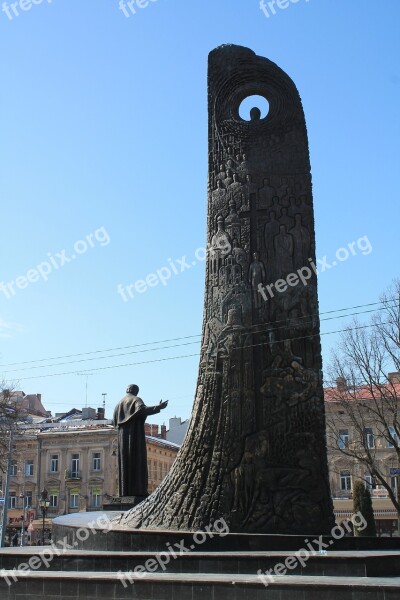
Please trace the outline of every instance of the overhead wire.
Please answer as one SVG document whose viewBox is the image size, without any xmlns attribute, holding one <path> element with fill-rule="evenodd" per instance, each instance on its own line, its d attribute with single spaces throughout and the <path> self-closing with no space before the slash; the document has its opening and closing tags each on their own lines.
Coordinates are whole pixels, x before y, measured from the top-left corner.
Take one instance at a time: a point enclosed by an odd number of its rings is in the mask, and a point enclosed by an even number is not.
<svg viewBox="0 0 400 600">
<path fill-rule="evenodd" d="M 19 365 L 32 364 L 39 362 L 44 362 L 69 358 L 73 358 L 83 356 L 88 356 L 92 354 L 99 354 L 107 352 L 111 352 L 133 348 L 138 348 L 146 346 L 166 343 L 202 337 L 200 333 L 195 335 L 185 336 L 150 342 L 146 342 L 127 346 L 117 347 L 101 350 L 96 350 L 83 353 L 78 353 L 53 357 L 43 358 L 28 361 L 9 363 L 0 364 L 0 367 L 15 366 Z M 377 306 L 384 303 L 380 301 L 380 302 L 369 303 L 327 311 L 320 313 L 320 316 L 341 312 L 374 306 Z M 275 325 L 279 323 L 285 323 L 288 319 L 282 319 L 272 323 Z M 307 314 L 306 316 L 299 317 L 296 319 L 309 318 L 311 317 Z M 393 299 L 389 302 L 395 302 L 398 306 L 398 300 Z M 380 309 L 375 310 L 383 310 L 387 307 L 385 305 Z M 364 311 L 367 312 L 375 312 L 373 311 Z M 252 326 L 257 328 L 258 325 Z M 322 321 L 328 319 L 320 319 Z"/>
<path fill-rule="evenodd" d="M 274 344 L 280 344 L 289 341 L 295 341 L 305 339 L 309 339 L 320 336 L 329 335 L 351 331 L 359 330 L 377 326 L 377 324 L 368 324 L 370 325 L 365 325 L 328 332 L 310 334 L 303 336 L 293 337 L 274 341 L 262 342 L 245 346 L 238 346 L 233 349 L 239 349 L 252 348 L 262 346 L 270 346 Z M 150 364 L 200 356 L 200 353 L 196 353 L 192 354 L 172 357 L 166 357 L 133 363 L 128 363 L 117 365 L 113 365 L 98 367 L 88 370 L 80 371 L 80 373 L 90 373 L 112 369 Z M 67 372 L 38 375 L 27 377 L 19 378 L 19 381 L 25 380 L 54 377 L 75 374 L 77 371 L 71 371 Z M 390 321 L 382 324 L 390 324 Z"/>
<path fill-rule="evenodd" d="M 141 350 L 134 350 L 129 352 L 97 357 L 85 358 L 64 362 L 41 365 L 37 365 L 21 368 L 7 370 L 3 373 L 24 372 L 28 370 L 49 368 L 85 362 L 102 360 L 135 354 L 158 351 L 198 344 L 199 340 L 197 341 L 158 347 Z M 312 314 L 298 317 L 282 320 L 271 323 L 256 324 L 245 328 L 250 332 L 254 334 L 263 332 L 267 330 L 270 333 L 292 326 L 304 319 L 308 319 L 311 323 L 315 317 Z M 378 309 L 371 309 L 366 311 L 362 311 L 320 319 L 321 322 L 345 318 L 376 312 L 385 308 Z M 320 315 L 331 314 L 335 312 L 341 312 L 353 309 L 351 308 L 347 308 L 334 311 L 328 311 Z M 286 324 L 279 327 L 269 326 L 284 322 Z M 369 306 L 372 304 L 366 304 L 353 308 L 360 308 Z M 194 336 L 188 336 L 185 338 L 175 338 L 178 339 L 187 339 Z M 30 364 L 28 363 L 19 363 L 22 364 Z"/>
</svg>

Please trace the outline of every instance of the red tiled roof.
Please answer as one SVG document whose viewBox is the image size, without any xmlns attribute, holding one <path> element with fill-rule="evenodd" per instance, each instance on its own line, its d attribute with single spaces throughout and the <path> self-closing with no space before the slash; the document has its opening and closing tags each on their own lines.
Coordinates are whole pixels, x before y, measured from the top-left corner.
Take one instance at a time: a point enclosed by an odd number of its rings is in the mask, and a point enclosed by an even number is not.
<svg viewBox="0 0 400 600">
<path fill-rule="evenodd" d="M 348 393 L 345 397 L 343 392 L 339 391 L 337 387 L 324 388 L 324 397 L 326 402 L 331 402 L 340 401 L 340 399 L 353 400 L 370 400 L 374 397 L 369 386 L 365 385 L 357 388 L 350 388 Z M 400 383 L 388 383 L 382 385 L 380 388 L 376 387 L 375 392 L 376 397 L 382 396 L 386 392 L 388 398 L 395 396 L 400 399 Z"/>
</svg>

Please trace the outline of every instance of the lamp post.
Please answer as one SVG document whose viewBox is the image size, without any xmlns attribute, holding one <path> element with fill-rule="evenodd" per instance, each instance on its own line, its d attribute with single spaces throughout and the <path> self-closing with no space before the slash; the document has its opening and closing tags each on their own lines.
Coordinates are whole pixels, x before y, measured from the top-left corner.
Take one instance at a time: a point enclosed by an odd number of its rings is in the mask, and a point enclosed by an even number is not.
<svg viewBox="0 0 400 600">
<path fill-rule="evenodd" d="M 48 499 L 48 491 L 45 489 L 42 490 L 39 502 L 39 505 L 42 511 L 43 518 L 42 533 L 42 544 L 44 547 L 45 535 L 45 520 L 47 512 L 48 509 L 50 505 L 50 501 Z"/>
<path fill-rule="evenodd" d="M 25 528 L 26 512 L 25 491 L 24 489 L 24 492 L 19 495 L 20 499 L 22 499 L 23 505 L 23 510 L 22 519 L 21 530 L 20 545 L 21 547 L 25 545 Z"/>
<path fill-rule="evenodd" d="M 22 460 L 20 469 L 18 469 L 18 474 L 23 476 L 23 487 L 22 492 L 19 496 L 23 503 L 23 511 L 21 529 L 20 545 L 21 547 L 25 545 L 25 531 L 26 509 L 26 472 L 24 463 Z"/>
</svg>

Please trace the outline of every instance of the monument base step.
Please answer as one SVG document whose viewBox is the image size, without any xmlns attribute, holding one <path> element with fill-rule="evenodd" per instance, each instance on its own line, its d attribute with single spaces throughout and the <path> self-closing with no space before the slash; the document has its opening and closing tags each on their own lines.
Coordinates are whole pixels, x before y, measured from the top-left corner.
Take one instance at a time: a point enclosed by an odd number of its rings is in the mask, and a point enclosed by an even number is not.
<svg viewBox="0 0 400 600">
<path fill-rule="evenodd" d="M 59 544 L 54 547 L 25 547 L 0 550 L 0 570 L 12 571 L 13 569 L 20 570 L 20 565 L 34 565 L 31 561 L 38 557 L 42 559 L 37 569 L 52 571 L 105 573 L 131 572 L 143 566 L 150 572 L 167 573 L 202 573 L 205 577 L 209 574 L 264 575 L 270 571 L 274 573 L 278 565 L 283 565 L 289 575 L 353 577 L 400 577 L 400 551 L 376 552 L 329 552 L 325 556 L 317 553 L 307 555 L 304 550 L 297 552 L 280 551 L 274 552 L 253 551 L 239 552 L 216 552 L 184 551 L 175 547 L 171 552 L 114 552 L 67 550 Z M 291 560 L 290 569 L 285 566 L 286 562 Z"/>
<path fill-rule="evenodd" d="M 145 600 L 251 600 L 335 600 L 340 596 L 340 600 L 400 600 L 400 580 L 396 578 L 340 577 L 287 576 L 276 576 L 265 586 L 256 575 L 219 574 L 209 575 L 194 573 L 176 574 L 148 574 L 144 577 L 132 574 L 129 579 L 123 579 L 119 573 L 96 573 L 84 571 L 78 574 L 61 571 L 57 572 L 29 571 L 3 571 L 0 586 L 0 597 L 4 600 L 76 600 L 100 598 L 123 600 L 130 598 Z"/>
</svg>

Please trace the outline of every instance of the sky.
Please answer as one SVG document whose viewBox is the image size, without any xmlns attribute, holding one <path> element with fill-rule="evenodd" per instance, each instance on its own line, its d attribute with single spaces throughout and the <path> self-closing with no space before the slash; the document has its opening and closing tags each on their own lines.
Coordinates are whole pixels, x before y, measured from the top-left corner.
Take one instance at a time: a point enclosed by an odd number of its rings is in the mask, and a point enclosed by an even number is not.
<svg viewBox="0 0 400 600">
<path fill-rule="evenodd" d="M 2 93 L 0 100 L 0 182 L 2 230 L 0 240 L 0 378 L 26 393 L 41 393 L 44 406 L 55 413 L 86 405 L 99 407 L 105 392 L 108 417 L 130 382 L 140 385 L 140 395 L 149 406 L 169 398 L 169 406 L 158 418 L 159 424 L 173 416 L 190 417 L 197 377 L 204 290 L 204 260 L 191 265 L 197 249 L 204 247 L 206 232 L 207 143 L 207 55 L 214 48 L 227 42 L 245 46 L 277 63 L 294 80 L 302 98 L 308 128 L 314 192 L 317 256 L 331 264 L 338 249 L 354 246 L 355 253 L 319 275 L 320 313 L 374 303 L 399 273 L 399 123 L 400 89 L 399 42 L 400 3 L 396 0 L 379 3 L 373 0 L 283 0 L 262 12 L 258 0 L 151 0 L 140 0 L 120 8 L 118 0 L 21 0 L 4 4 L 0 14 L 0 49 Z M 325 366 L 339 336 L 330 332 L 344 328 L 347 319 L 322 320 L 322 346 Z M 171 278 L 127 298 L 126 287 L 170 266 Z M 180 272 L 184 255 L 191 267 Z"/>
</svg>

